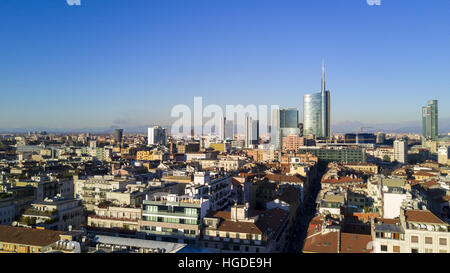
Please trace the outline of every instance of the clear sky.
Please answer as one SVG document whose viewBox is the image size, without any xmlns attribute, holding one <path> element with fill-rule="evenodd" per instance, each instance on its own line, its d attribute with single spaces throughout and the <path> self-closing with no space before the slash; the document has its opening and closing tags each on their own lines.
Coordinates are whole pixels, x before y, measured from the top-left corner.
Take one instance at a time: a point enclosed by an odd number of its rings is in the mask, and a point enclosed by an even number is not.
<svg viewBox="0 0 450 273">
<path fill-rule="evenodd" d="M 331 91 L 332 122 L 353 121 L 378 123 L 419 120 L 421 108 L 428 100 L 439 99 L 439 118 L 450 118 L 450 0 L 382 0 L 381 6 L 370 6 L 362 0 L 81 0 L 81 6 L 68 6 L 65 0 L 0 0 L 0 128 L 48 127 L 53 128 L 94 128 L 114 125 L 122 127 L 159 123 L 167 125 L 173 120 L 169 118 L 172 107 L 177 104 L 193 105 L 193 96 L 203 96 L 204 104 L 278 104 L 284 107 L 296 107 L 301 111 L 302 95 L 320 91 L 321 63 L 325 58 L 327 86 Z"/>
</svg>

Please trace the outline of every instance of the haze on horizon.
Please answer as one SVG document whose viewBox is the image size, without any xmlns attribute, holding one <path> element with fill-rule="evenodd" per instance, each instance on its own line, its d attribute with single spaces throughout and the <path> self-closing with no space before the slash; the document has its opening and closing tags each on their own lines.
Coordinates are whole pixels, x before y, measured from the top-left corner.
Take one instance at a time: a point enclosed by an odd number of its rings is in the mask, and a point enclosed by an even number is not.
<svg viewBox="0 0 450 273">
<path fill-rule="evenodd" d="M 382 2 L 381 6 L 368 6 L 365 0 L 340 1 L 326 0 L 257 0 L 196 0 L 134 1 L 112 0 L 104 1 L 82 0 L 82 6 L 68 6 L 65 0 L 28 1 L 24 0 L 6 0 L 0 2 L 0 61 L 0 88 L 2 96 L 0 103 L 0 128 L 59 128 L 72 129 L 122 127 L 127 128 L 156 124 L 171 125 L 170 110 L 177 104 L 193 105 L 193 96 L 202 96 L 205 104 L 277 105 L 301 109 L 303 95 L 320 91 L 321 63 L 325 58 L 327 87 L 331 92 L 331 126 L 349 121 L 367 124 L 420 123 L 422 106 L 432 99 L 439 100 L 440 128 L 450 128 L 450 66 L 450 1 L 427 2 L 402 0 Z"/>
</svg>

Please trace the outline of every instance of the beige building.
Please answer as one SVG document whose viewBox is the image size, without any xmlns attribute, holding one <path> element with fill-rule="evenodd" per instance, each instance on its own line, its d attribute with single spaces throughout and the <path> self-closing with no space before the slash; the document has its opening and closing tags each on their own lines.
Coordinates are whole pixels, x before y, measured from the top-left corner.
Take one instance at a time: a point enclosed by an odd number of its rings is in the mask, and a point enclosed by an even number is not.
<svg viewBox="0 0 450 273">
<path fill-rule="evenodd" d="M 68 230 L 69 227 L 78 228 L 83 224 L 83 209 L 81 200 L 75 199 L 69 199 L 58 197 L 47 198 L 43 201 L 31 204 L 31 208 L 27 209 L 22 215 L 20 225 L 41 227 L 46 229 L 61 230 Z"/>
<path fill-rule="evenodd" d="M 139 221 L 142 216 L 142 208 L 112 207 L 98 208 L 94 209 L 94 214 L 88 215 L 88 226 L 93 227 L 99 228 L 114 229 L 122 229 L 134 231 L 139 231 Z"/>
<path fill-rule="evenodd" d="M 348 163 L 343 165 L 345 167 L 352 170 L 360 171 L 366 173 L 374 174 L 378 174 L 378 167 L 376 164 L 366 163 Z"/>
<path fill-rule="evenodd" d="M 248 202 L 247 205 L 236 205 L 232 207 L 230 212 L 223 211 L 219 211 L 208 217 L 204 217 L 204 223 L 203 238 L 199 245 L 202 247 L 225 253 L 267 253 L 280 252 L 285 242 L 285 231 L 289 221 L 289 212 L 280 208 L 276 208 L 257 213 L 249 211 Z"/>
<path fill-rule="evenodd" d="M 426 210 L 408 210 L 402 209 L 400 219 L 382 219 L 376 224 L 372 219 L 372 234 L 374 250 L 375 253 L 450 253 L 450 234 L 449 225 L 443 221 L 431 212 Z"/>
<path fill-rule="evenodd" d="M 52 245 L 59 241 L 64 232 L 60 231 L 37 229 L 18 227 L 0 225 L 0 253 L 40 253 L 47 252 L 52 249 Z"/>
<path fill-rule="evenodd" d="M 165 161 L 169 159 L 169 154 L 166 153 L 162 151 L 154 150 L 152 151 L 138 151 L 136 154 L 136 160 L 141 161 Z"/>
<path fill-rule="evenodd" d="M 75 178 L 74 185 L 75 183 L 75 197 L 82 199 L 85 206 L 87 210 L 92 210 L 103 201 L 107 200 L 106 194 L 113 191 L 120 190 L 126 190 L 126 186 L 130 184 L 135 184 L 136 182 L 135 178 L 119 177 L 110 176 L 104 175 L 106 176 L 97 176 L 89 177 L 85 179 L 79 179 Z"/>
</svg>

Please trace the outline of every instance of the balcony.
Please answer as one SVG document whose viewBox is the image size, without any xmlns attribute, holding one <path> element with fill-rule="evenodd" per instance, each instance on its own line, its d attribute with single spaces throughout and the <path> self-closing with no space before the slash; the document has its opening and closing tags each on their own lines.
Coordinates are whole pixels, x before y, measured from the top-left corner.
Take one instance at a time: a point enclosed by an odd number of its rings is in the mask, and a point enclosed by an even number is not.
<svg viewBox="0 0 450 273">
<path fill-rule="evenodd" d="M 197 219 L 198 218 L 198 214 L 186 214 L 183 212 L 178 212 L 160 211 L 154 212 L 145 210 L 144 209 L 142 213 L 144 217 L 144 215 L 161 216 L 173 216 L 184 217 L 188 218 Z"/>
<path fill-rule="evenodd" d="M 141 231 L 146 233 L 150 235 L 158 235 L 174 237 L 183 238 L 195 238 L 198 236 L 195 234 L 189 234 L 174 232 L 157 231 L 151 230 L 142 230 L 141 228 Z"/>
<path fill-rule="evenodd" d="M 57 210 L 47 211 L 36 210 L 36 209 L 31 208 L 26 210 L 25 211 L 23 214 L 25 216 L 37 216 L 46 217 L 50 217 L 54 216 L 58 214 L 58 212 Z"/>
<path fill-rule="evenodd" d="M 114 221 L 129 222 L 136 222 L 136 224 L 139 220 L 140 219 L 123 218 L 118 218 L 105 216 L 95 215 L 93 214 L 88 216 L 90 218 L 106 220 Z"/>
</svg>

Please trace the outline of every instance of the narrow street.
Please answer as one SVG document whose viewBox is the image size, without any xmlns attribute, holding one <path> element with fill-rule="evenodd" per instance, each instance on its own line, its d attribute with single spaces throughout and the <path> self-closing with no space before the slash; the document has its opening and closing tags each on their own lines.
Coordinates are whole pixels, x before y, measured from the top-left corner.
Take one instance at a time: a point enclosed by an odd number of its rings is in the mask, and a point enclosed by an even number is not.
<svg viewBox="0 0 450 273">
<path fill-rule="evenodd" d="M 308 227 L 310 222 L 314 217 L 316 213 L 316 200 L 317 196 L 320 191 L 320 181 L 323 174 L 326 170 L 319 170 L 316 178 L 312 182 L 310 187 L 305 188 L 305 192 L 304 201 L 301 207 L 299 207 L 298 214 L 292 230 L 288 241 L 288 245 L 286 245 L 285 252 L 290 253 L 301 253 L 303 248 L 303 244 L 307 234 Z"/>
</svg>

